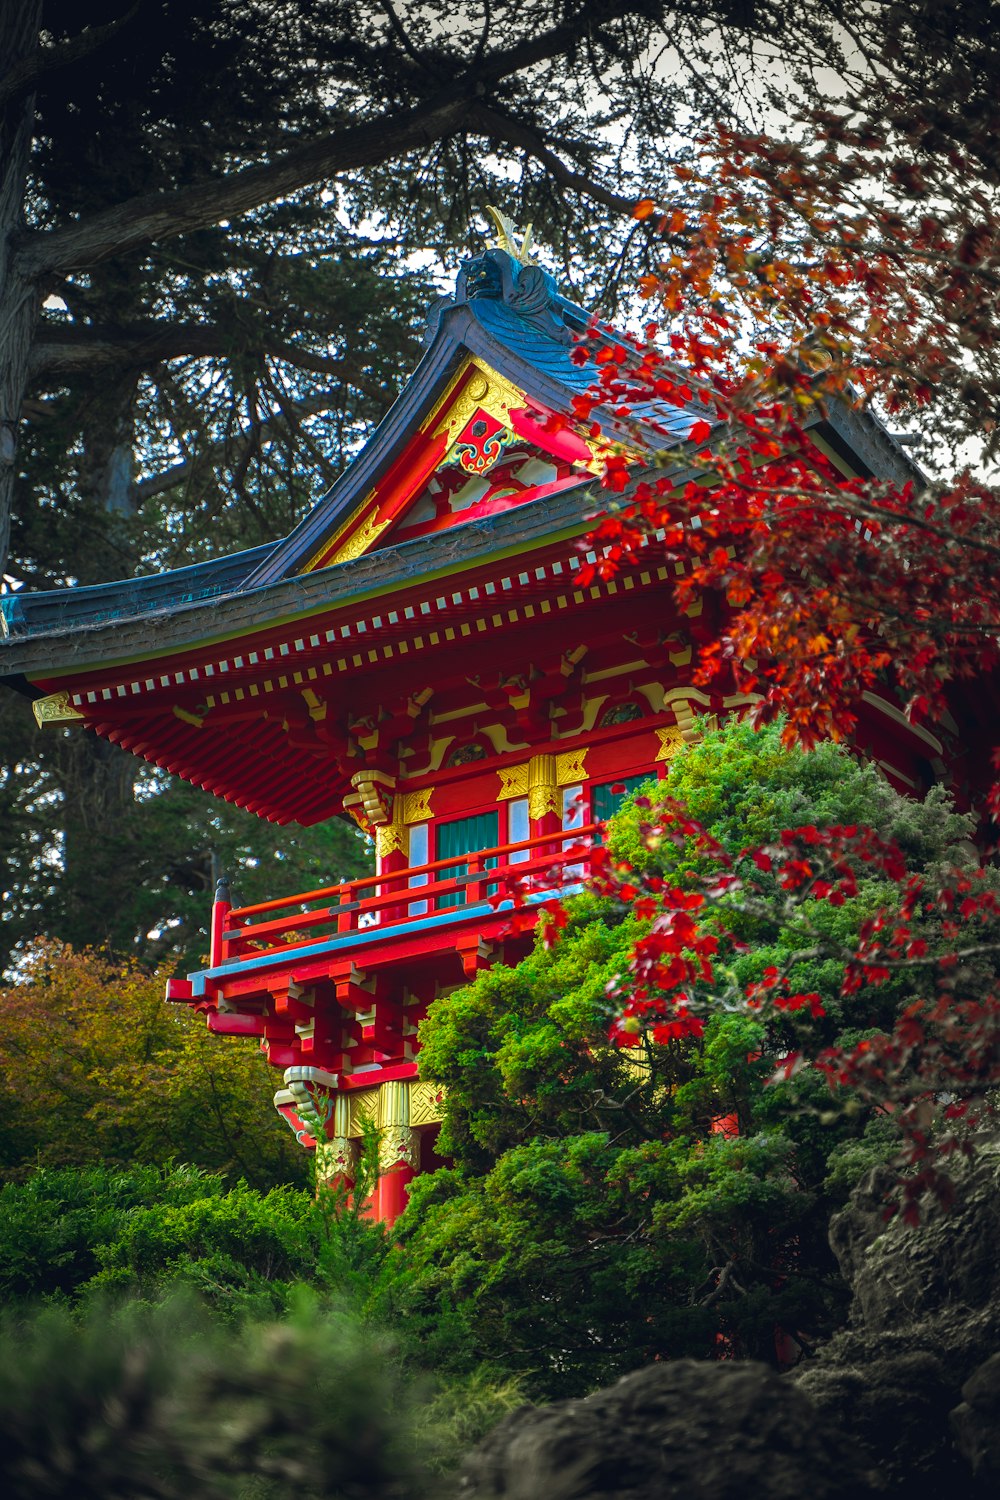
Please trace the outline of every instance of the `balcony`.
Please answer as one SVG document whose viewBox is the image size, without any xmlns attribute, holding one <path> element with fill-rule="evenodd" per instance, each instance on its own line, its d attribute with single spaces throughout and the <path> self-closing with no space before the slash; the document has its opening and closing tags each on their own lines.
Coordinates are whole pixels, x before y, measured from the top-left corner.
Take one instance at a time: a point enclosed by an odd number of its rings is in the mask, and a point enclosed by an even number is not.
<svg viewBox="0 0 1000 1500">
<path fill-rule="evenodd" d="M 248 906 L 232 907 L 222 894 L 213 905 L 209 966 L 183 980 L 170 980 L 166 997 L 209 1011 L 210 1029 L 291 1042 L 290 1022 L 304 991 L 312 991 L 311 1007 L 327 996 L 349 1012 L 371 1010 L 374 996 L 403 990 L 429 999 L 442 988 L 460 983 L 497 958 L 517 959 L 531 943 L 522 920 L 512 932 L 513 886 L 520 889 L 528 906 L 577 888 L 587 869 L 592 838 L 602 826 L 594 823 L 369 876 L 364 878 Z"/>
</svg>

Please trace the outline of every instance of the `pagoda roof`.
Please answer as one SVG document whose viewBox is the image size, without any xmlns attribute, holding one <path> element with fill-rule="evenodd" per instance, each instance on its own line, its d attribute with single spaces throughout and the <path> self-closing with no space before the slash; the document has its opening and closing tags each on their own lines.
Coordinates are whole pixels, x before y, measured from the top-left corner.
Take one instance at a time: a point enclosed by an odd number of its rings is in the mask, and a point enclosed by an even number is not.
<svg viewBox="0 0 1000 1500">
<path fill-rule="evenodd" d="M 583 561 L 579 545 L 604 507 L 605 494 L 595 482 L 605 445 L 620 441 L 642 465 L 644 454 L 671 449 L 679 481 L 685 477 L 684 440 L 706 408 L 648 401 L 624 417 L 610 402 L 593 408 L 601 440 L 573 407 L 574 398 L 594 387 L 596 364 L 580 352 L 612 345 L 624 366 L 642 357 L 636 346 L 561 297 L 546 272 L 493 248 L 464 266 L 454 293 L 432 310 L 423 358 L 386 416 L 332 487 L 291 534 L 275 543 L 154 576 L 1 599 L 0 680 L 36 699 L 39 719 L 79 722 L 152 762 L 274 820 L 313 822 L 339 811 L 349 783 L 309 739 L 326 706 L 411 691 L 421 652 L 448 648 L 458 663 L 504 629 L 522 629 L 537 609 L 594 608 L 615 586 L 604 583 L 573 591 L 573 574 Z M 904 480 L 914 476 L 910 459 L 873 418 L 843 405 L 815 424 L 810 436 L 853 471 Z M 497 498 L 471 506 L 453 484 L 490 487 L 481 477 L 502 468 L 482 446 L 495 440 L 510 473 Z M 637 562 L 635 577 L 662 589 L 669 572 L 658 558 L 658 570 Z M 414 521 L 430 498 L 437 503 L 436 519 Z M 304 730 L 288 717 L 304 713 L 302 699 L 312 705 Z M 437 490 L 443 473 L 454 487 Z"/>
<path fill-rule="evenodd" d="M 593 358 L 572 358 L 583 340 L 593 356 L 604 345 L 621 349 L 626 368 L 640 357 L 635 345 L 559 294 L 551 277 L 538 266 L 522 266 L 506 251 L 492 249 L 464 264 L 453 297 L 443 298 L 430 314 L 423 358 L 382 421 L 335 482 L 290 535 L 273 543 L 154 575 L 0 598 L 0 630 L 9 638 L 64 636 L 108 623 L 189 610 L 198 603 L 233 597 L 303 572 L 326 538 L 334 535 L 409 442 L 469 357 L 490 368 L 548 412 L 571 416 L 573 397 L 593 390 L 598 366 Z M 607 443 L 622 442 L 637 456 L 683 443 L 694 422 L 705 416 L 705 408 L 651 400 L 634 407 L 628 420 L 616 414 L 609 403 L 595 405 L 593 414 Z M 876 419 L 843 405 L 830 412 L 826 424 L 835 449 L 864 470 L 901 481 L 915 476 L 912 462 Z M 0 642 L 0 682 L 13 676 L 14 651 Z M 591 510 L 600 503 L 592 493 Z M 580 475 L 589 492 L 589 476 Z"/>
</svg>

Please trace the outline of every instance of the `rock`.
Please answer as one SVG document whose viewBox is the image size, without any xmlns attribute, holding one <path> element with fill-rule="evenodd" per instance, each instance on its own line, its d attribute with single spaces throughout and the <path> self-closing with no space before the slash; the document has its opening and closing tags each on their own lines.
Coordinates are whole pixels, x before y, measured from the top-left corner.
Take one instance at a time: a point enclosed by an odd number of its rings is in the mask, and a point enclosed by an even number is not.
<svg viewBox="0 0 1000 1500">
<path fill-rule="evenodd" d="M 990 1381 L 1000 1381 L 1000 1370 L 991 1357 L 1000 1347 L 1000 1266 L 995 1249 L 1000 1240 L 1000 1141 L 985 1141 L 970 1161 L 958 1163 L 953 1171 L 959 1195 L 951 1210 L 930 1207 L 918 1229 L 884 1217 L 884 1195 L 890 1179 L 882 1169 L 868 1175 L 831 1226 L 831 1243 L 853 1292 L 849 1326 L 796 1374 L 796 1383 L 810 1397 L 823 1421 L 839 1421 L 851 1431 L 883 1494 L 906 1494 L 908 1500 L 951 1493 L 972 1496 L 987 1477 L 1000 1478 L 1000 1403 L 990 1397 Z"/>
<path fill-rule="evenodd" d="M 680 1361 L 651 1365 L 584 1399 L 518 1411 L 501 1423 L 467 1461 L 458 1492 L 469 1500 L 668 1500 L 748 1500 L 856 1500 L 873 1493 L 848 1441 L 828 1423 L 821 1423 L 804 1391 L 762 1364 Z"/>
<path fill-rule="evenodd" d="M 951 1425 L 958 1450 L 968 1465 L 974 1480 L 984 1493 L 996 1494 L 1000 1481 L 1000 1353 L 993 1355 L 976 1369 L 962 1388 L 963 1403 L 951 1413 Z"/>
<path fill-rule="evenodd" d="M 1000 1273 L 995 1249 L 1000 1240 L 1000 1141 L 984 1143 L 969 1162 L 959 1161 L 953 1170 L 959 1196 L 951 1209 L 929 1208 L 919 1229 L 908 1228 L 897 1220 L 885 1223 L 883 1199 L 888 1182 L 884 1168 L 870 1174 L 858 1187 L 845 1210 L 831 1221 L 830 1242 L 854 1294 L 850 1320 L 870 1334 L 898 1330 L 901 1319 L 909 1324 L 949 1308 L 962 1315 L 988 1307 L 1000 1311 Z"/>
<path fill-rule="evenodd" d="M 502 1422 L 465 1464 L 458 1493 L 468 1500 L 729 1500 L 857 1500 L 876 1495 L 919 1500 L 996 1495 L 1000 1479 L 1000 1145 L 1000 1140 L 980 1143 L 976 1156 L 955 1166 L 958 1200 L 948 1212 L 932 1207 L 916 1230 L 884 1215 L 884 1195 L 891 1180 L 883 1170 L 870 1174 L 832 1225 L 830 1239 L 853 1295 L 849 1325 L 792 1376 L 780 1376 L 763 1364 L 680 1361 L 652 1365 L 585 1399 L 521 1410 Z"/>
<path fill-rule="evenodd" d="M 909 1498 L 939 1496 L 959 1482 L 964 1470 L 950 1440 L 949 1415 L 955 1399 L 955 1388 L 941 1359 L 931 1350 L 917 1348 L 879 1354 L 869 1351 L 855 1363 L 845 1364 L 822 1358 L 797 1377 L 796 1384 L 813 1402 L 819 1422 L 840 1424 L 874 1477 L 873 1481 L 880 1494 L 906 1493 Z"/>
</svg>

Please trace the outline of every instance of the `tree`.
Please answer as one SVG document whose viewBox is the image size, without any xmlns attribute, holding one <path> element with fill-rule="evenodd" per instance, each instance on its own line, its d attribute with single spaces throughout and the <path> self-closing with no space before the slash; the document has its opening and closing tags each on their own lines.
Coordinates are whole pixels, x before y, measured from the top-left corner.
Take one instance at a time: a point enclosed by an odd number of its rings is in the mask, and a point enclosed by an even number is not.
<svg viewBox="0 0 1000 1500">
<path fill-rule="evenodd" d="M 355 224 L 364 215 L 385 216 L 388 196 L 409 236 L 434 224 L 433 243 L 467 219 L 471 177 L 496 184 L 512 159 L 526 163 L 524 196 L 583 194 L 603 211 L 629 212 L 633 198 L 607 185 L 608 121 L 632 114 L 633 144 L 641 147 L 697 95 L 696 75 L 662 81 L 649 42 L 691 40 L 695 65 L 707 50 L 702 11 L 685 6 L 602 4 L 502 5 L 463 18 L 433 0 L 402 8 L 362 0 L 317 8 L 286 0 L 217 9 L 209 16 L 190 0 L 108 0 L 92 8 L 93 25 L 78 31 L 78 12 L 57 0 L 34 0 L 6 17 L 2 97 L 8 141 L 0 238 L 4 245 L 4 412 L 19 413 L 32 361 L 35 381 L 99 367 L 114 374 L 105 387 L 124 418 L 128 402 L 113 386 L 149 370 L 169 404 L 164 366 L 179 358 L 230 359 L 234 379 L 257 405 L 253 377 L 240 369 L 240 354 L 310 367 L 308 327 L 295 326 L 297 266 L 281 263 L 279 244 L 315 218 L 314 185 L 334 184 L 333 198 Z M 831 53 L 828 15 L 789 40 L 790 60 L 815 61 Z M 722 4 L 713 25 L 751 39 L 755 21 Z M 310 361 L 319 374 L 360 375 L 356 369 L 334 370 L 321 340 Z M 4 458 L 4 515 L 9 511 L 16 430 Z M 104 426 L 110 462 L 120 425 L 108 411 Z M 65 311 L 38 315 L 46 296 L 60 299 Z M 152 286 L 166 293 L 166 316 L 157 315 Z M 191 426 L 182 401 L 173 423 L 182 433 Z M 496 157 L 484 164 L 472 142 L 485 141 Z M 398 164 L 408 167 L 412 183 L 400 194 Z M 443 213 L 434 196 L 444 189 L 455 204 Z M 287 401 L 273 419 L 295 423 Z M 210 88 L 214 107 L 208 120 L 203 102 Z"/>
<path fill-rule="evenodd" d="M 709 596 L 719 607 L 717 637 L 700 652 L 699 676 L 757 696 L 750 717 L 759 726 L 783 717 L 785 738 L 808 744 L 851 735 L 861 695 L 875 688 L 943 735 L 957 797 L 976 810 L 980 843 L 991 850 L 1000 798 L 994 724 L 999 623 L 993 574 L 1000 535 L 1000 492 L 990 480 L 996 452 L 996 276 L 1000 247 L 995 105 L 1000 56 L 986 7 L 972 9 L 957 33 L 944 6 L 893 5 L 862 88 L 852 99 L 801 115 L 790 139 L 718 127 L 703 138 L 699 164 L 680 168 L 669 212 L 648 198 L 635 210 L 660 238 L 665 249 L 639 286 L 657 317 L 628 368 L 605 368 L 601 384 L 625 409 L 638 399 L 704 403 L 704 421 L 694 428 L 696 481 L 677 485 L 676 451 L 637 477 L 619 457 L 604 478 L 622 502 L 596 534 L 608 550 L 595 567 L 611 573 L 651 528 L 663 529 L 669 556 L 684 565 L 677 600 Z M 946 1154 L 967 1149 L 993 1118 L 988 1099 L 1000 1076 L 1000 1004 L 994 967 L 996 897 L 988 872 L 958 863 L 932 880 L 913 870 L 877 824 L 864 819 L 818 838 L 812 826 L 788 827 L 774 846 L 758 846 L 749 874 L 725 860 L 698 890 L 649 888 L 632 870 L 608 868 L 598 888 L 627 894 L 656 917 L 653 938 L 632 955 L 632 995 L 621 994 L 627 1023 L 678 1032 L 701 1025 L 708 993 L 771 1013 L 810 1002 L 792 966 L 777 966 L 764 984 L 738 995 L 718 974 L 714 914 L 720 900 L 758 913 L 780 886 L 780 902 L 839 901 L 865 871 L 878 867 L 899 889 L 847 957 L 847 991 L 906 976 L 910 1003 L 889 1034 L 837 1053 L 786 1060 L 788 1072 L 808 1062 L 890 1109 L 902 1136 L 903 1212 L 916 1219 L 924 1190 L 950 1195 Z M 806 430 L 835 403 L 918 420 L 931 467 L 903 483 L 851 477 L 808 442 Z M 697 820 L 670 804 L 648 809 L 648 839 L 703 839 Z M 914 928 L 929 911 L 941 914 L 943 943 L 930 946 Z"/>
<path fill-rule="evenodd" d="M 196 968 L 208 952 L 208 926 L 215 882 L 223 871 L 229 875 L 236 901 L 247 904 L 366 875 L 371 867 L 371 842 L 344 817 L 310 828 L 273 828 L 248 813 L 151 769 L 144 773 L 132 758 L 91 734 L 82 746 L 79 736 L 64 732 L 36 753 L 37 734 L 12 714 L 6 746 L 11 762 L 0 769 L 0 818 L 7 837 L 0 857 L 6 918 L 0 949 L 0 968 L 16 976 L 20 960 L 40 933 L 81 948 L 98 941 L 145 964 Z M 0 726 L 9 721 L 0 709 Z"/>
<path fill-rule="evenodd" d="M 301 1150 L 271 1109 L 273 1080 L 257 1046 L 213 1037 L 198 1016 L 163 1004 L 163 973 L 150 976 L 132 963 L 52 944 L 35 950 L 16 984 L 0 996 L 0 1052 L 3 1080 L 0 1090 L 0 1173 L 17 1177 L 36 1166 L 164 1164 L 174 1159 L 213 1171 L 240 1173 L 256 1186 L 301 1180 L 305 1169 Z"/>
<path fill-rule="evenodd" d="M 438 999 L 421 1028 L 421 1072 L 447 1086 L 441 1149 L 454 1165 L 417 1181 L 399 1232 L 405 1252 L 406 1316 L 422 1320 L 442 1362 L 476 1357 L 523 1370 L 540 1393 L 575 1393 L 650 1359 L 727 1354 L 776 1361 L 775 1328 L 784 1331 L 783 1357 L 800 1352 L 842 1320 L 844 1294 L 827 1241 L 829 1217 L 864 1170 L 893 1151 L 893 1134 L 876 1100 L 849 1089 L 840 1111 L 832 1107 L 822 1075 L 802 1070 L 774 1085 L 775 1057 L 887 1033 L 908 996 L 904 980 L 844 994 L 844 957 L 895 889 L 890 878 L 873 866 L 838 907 L 817 899 L 781 904 L 777 882 L 755 909 L 719 907 L 704 925 L 717 944 L 704 998 L 689 993 L 688 1025 L 662 1026 L 656 982 L 644 976 L 643 1001 L 627 970 L 657 935 L 658 914 L 619 886 L 566 902 L 566 927 L 513 969 L 496 965 L 467 988 Z M 693 896 L 723 855 L 739 868 L 741 849 L 806 820 L 825 831 L 872 814 L 928 878 L 960 853 L 970 825 L 940 795 L 912 804 L 838 746 L 824 745 L 811 754 L 781 745 L 779 727 L 758 731 L 733 722 L 678 754 L 659 790 L 690 805 L 718 845 L 710 853 L 695 839 L 649 841 L 642 796 L 610 824 L 606 864 L 646 892 L 674 884 Z M 727 982 L 739 997 L 791 967 L 817 1003 L 799 1008 L 719 1004 Z M 930 916 L 922 924 L 928 943 L 941 936 Z M 619 1017 L 618 986 L 629 994 L 624 1017 Z"/>
<path fill-rule="evenodd" d="M 743 71 L 766 54 L 770 11 L 789 17 L 785 61 L 808 90 L 810 64 L 836 61 L 835 5 L 714 6 L 581 0 L 502 1 L 460 14 L 443 0 L 335 0 L 322 6 L 287 0 L 205 7 L 194 0 L 93 0 L 84 13 L 64 0 L 28 0 L 0 18 L 2 181 L 0 185 L 0 564 L 7 552 L 7 510 L 15 497 L 10 577 L 26 586 L 47 588 L 154 570 L 279 537 L 299 519 L 383 409 L 401 370 L 412 364 L 432 279 L 413 262 L 449 258 L 467 241 L 473 209 L 515 191 L 523 217 L 537 220 L 588 298 L 609 278 L 632 206 L 668 135 L 691 114 L 706 118 L 720 103 L 705 80 L 728 74 L 734 94 Z M 147 931 L 169 934 L 211 884 L 211 860 L 168 857 L 157 867 L 148 830 L 151 790 L 174 794 L 113 748 L 85 735 L 41 743 L 20 702 L 3 706 L 10 903 L 21 935 L 43 930 L 74 942 L 110 941 L 125 951 L 148 952 Z M 286 847 L 263 832 L 250 856 L 267 861 Z M 188 808 L 165 801 L 159 823 L 178 827 Z M 665 69 L 661 51 L 671 45 L 686 61 Z M 357 872 L 342 863 L 323 879 Z M 51 840 L 37 824 L 61 825 Z"/>
</svg>

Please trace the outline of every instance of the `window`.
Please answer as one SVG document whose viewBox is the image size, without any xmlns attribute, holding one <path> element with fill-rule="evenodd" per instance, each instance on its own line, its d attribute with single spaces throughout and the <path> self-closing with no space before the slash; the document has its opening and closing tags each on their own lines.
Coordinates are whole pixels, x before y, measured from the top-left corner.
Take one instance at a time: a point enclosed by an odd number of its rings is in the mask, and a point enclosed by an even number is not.
<svg viewBox="0 0 1000 1500">
<path fill-rule="evenodd" d="M 650 778 L 653 773 L 646 773 L 634 776 L 618 778 L 612 782 L 591 787 L 591 820 L 595 822 L 607 820 L 619 809 L 627 796 Z"/>
<path fill-rule="evenodd" d="M 437 825 L 436 833 L 436 859 L 447 859 L 453 856 L 465 855 L 496 846 L 499 842 L 499 812 L 495 810 Z M 467 896 L 462 889 L 454 893 L 438 897 L 437 906 L 442 909 L 465 905 Z M 458 862 L 442 869 L 434 875 L 436 880 L 445 880 L 465 873 L 469 867 L 466 862 Z M 497 862 L 495 857 L 488 862 L 491 869 Z"/>
<path fill-rule="evenodd" d="M 527 841 L 531 836 L 529 812 L 529 803 L 527 798 L 517 798 L 508 802 L 508 821 L 507 842 L 512 844 Z M 520 863 L 529 860 L 535 852 L 531 849 L 522 849 L 513 853 L 510 857 L 510 863 Z"/>
<path fill-rule="evenodd" d="M 569 830 L 583 826 L 585 822 L 583 791 L 582 785 L 573 785 L 563 788 L 563 810 L 562 819 L 564 829 Z M 586 867 L 583 863 L 564 866 L 563 875 L 564 880 L 573 883 L 581 881 L 586 876 Z M 563 845 L 564 849 L 570 845 Z"/>
<path fill-rule="evenodd" d="M 418 866 L 428 862 L 428 822 L 410 825 L 408 832 L 408 859 L 410 866 Z M 428 901 L 410 903 L 408 910 L 408 916 L 417 916 L 426 914 L 428 907 Z M 411 877 L 410 886 L 419 886 L 427 884 L 429 880 L 429 874 L 425 873 Z"/>
</svg>

